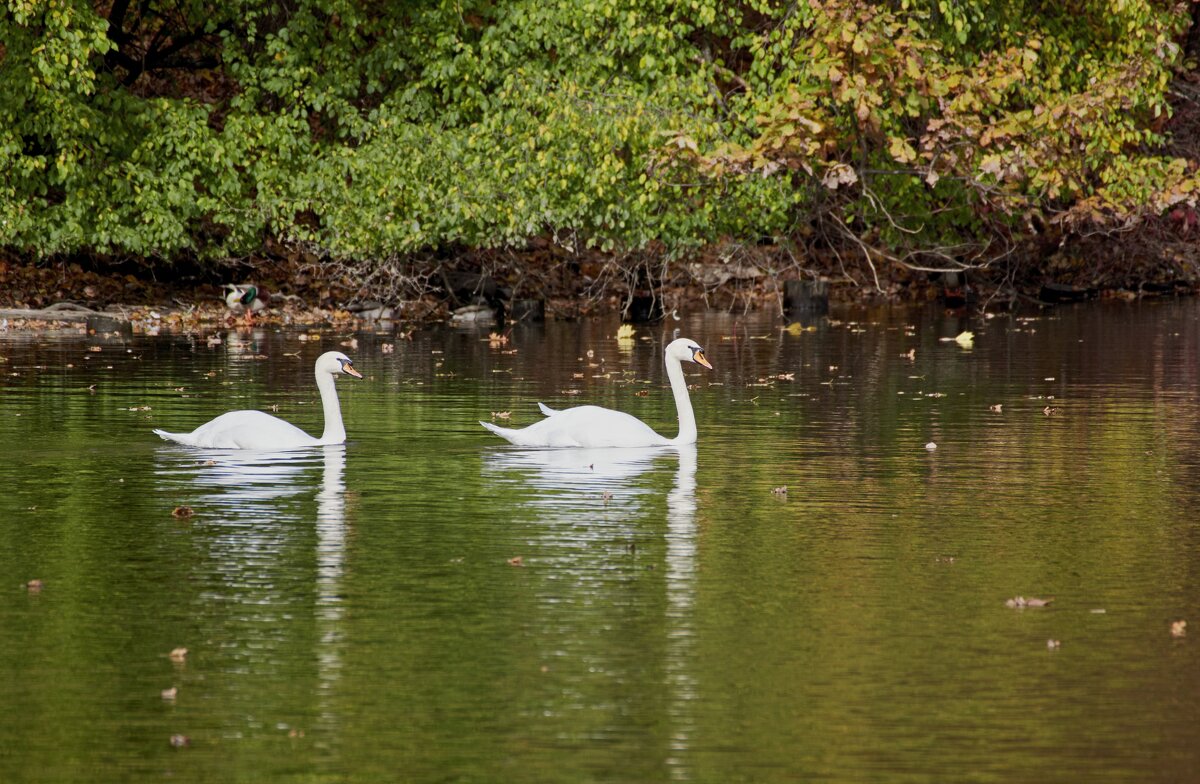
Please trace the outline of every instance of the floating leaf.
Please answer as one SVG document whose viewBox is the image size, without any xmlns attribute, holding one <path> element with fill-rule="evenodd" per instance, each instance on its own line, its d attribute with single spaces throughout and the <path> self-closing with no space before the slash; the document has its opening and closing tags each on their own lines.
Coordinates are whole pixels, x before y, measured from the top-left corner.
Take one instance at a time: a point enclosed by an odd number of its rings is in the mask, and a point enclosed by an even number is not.
<svg viewBox="0 0 1200 784">
<path fill-rule="evenodd" d="M 1048 606 L 1054 601 L 1053 597 L 1048 599 L 1035 598 L 1033 597 L 1028 598 L 1020 596 L 1006 600 L 1005 605 L 1010 608 L 1040 608 Z"/>
</svg>

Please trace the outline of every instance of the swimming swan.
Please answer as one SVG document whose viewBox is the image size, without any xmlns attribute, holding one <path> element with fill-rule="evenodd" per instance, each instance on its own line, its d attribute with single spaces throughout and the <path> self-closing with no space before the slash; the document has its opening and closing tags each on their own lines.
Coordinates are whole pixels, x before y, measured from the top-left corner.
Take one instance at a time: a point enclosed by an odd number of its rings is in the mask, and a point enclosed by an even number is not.
<svg viewBox="0 0 1200 784">
<path fill-rule="evenodd" d="M 325 429 L 321 438 L 314 438 L 288 422 L 260 411 L 242 410 L 225 413 L 188 433 L 171 433 L 157 429 L 153 431 L 164 439 L 189 446 L 222 449 L 286 449 L 344 443 L 346 436 L 335 386 L 334 376 L 342 373 L 361 379 L 362 375 L 352 367 L 352 360 L 341 352 L 331 351 L 321 355 L 315 362 L 315 375 L 324 411 Z"/>
<path fill-rule="evenodd" d="M 537 447 L 638 447 L 693 444 L 697 439 L 696 423 L 681 365 L 683 361 L 695 362 L 707 368 L 712 367 L 699 346 L 691 339 L 681 338 L 669 344 L 664 351 L 664 360 L 678 412 L 679 432 L 674 439 L 661 436 L 640 420 L 626 413 L 595 406 L 582 406 L 558 411 L 539 403 L 542 412 L 548 418 L 521 429 L 503 428 L 488 422 L 480 422 L 484 427 L 518 446 Z"/>
</svg>

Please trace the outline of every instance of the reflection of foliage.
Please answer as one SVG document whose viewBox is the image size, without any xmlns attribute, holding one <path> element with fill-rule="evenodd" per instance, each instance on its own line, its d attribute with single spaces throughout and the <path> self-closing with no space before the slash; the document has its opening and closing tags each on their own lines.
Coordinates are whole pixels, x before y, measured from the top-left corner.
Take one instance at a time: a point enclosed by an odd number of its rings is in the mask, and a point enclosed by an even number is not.
<svg viewBox="0 0 1200 784">
<path fill-rule="evenodd" d="M 1178 61 L 1186 7 L 1170 0 L 1060 4 L 841 0 L 802 3 L 602 0 L 363 4 L 299 0 L 286 12 L 261 0 L 220 4 L 126 0 L 96 6 L 76 0 L 10 2 L 1 18 L 0 164 L 9 175 L 0 187 L 0 244 L 41 254 L 80 251 L 151 256 L 244 254 L 260 248 L 264 235 L 307 245 L 340 258 L 378 258 L 453 246 L 497 248 L 543 235 L 568 252 L 590 247 L 619 252 L 655 247 L 677 252 L 722 238 L 798 237 L 859 246 L 868 260 L 894 258 L 915 265 L 990 259 L 1048 224 L 1061 232 L 1117 224 L 1194 199 L 1195 181 L 1184 162 L 1147 153 L 1160 144 L 1170 70 Z"/>
</svg>

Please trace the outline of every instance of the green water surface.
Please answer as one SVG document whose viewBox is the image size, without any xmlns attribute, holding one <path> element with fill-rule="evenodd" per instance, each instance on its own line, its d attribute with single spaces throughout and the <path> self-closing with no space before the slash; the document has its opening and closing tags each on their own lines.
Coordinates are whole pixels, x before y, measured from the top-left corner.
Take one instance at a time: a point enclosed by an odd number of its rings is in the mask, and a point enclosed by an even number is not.
<svg viewBox="0 0 1200 784">
<path fill-rule="evenodd" d="M 1200 302 L 1097 305 L 985 319 L 932 311 L 845 312 L 794 335 L 769 316 L 703 314 L 646 328 L 622 344 L 612 320 L 515 326 L 506 345 L 490 345 L 484 332 L 428 329 L 413 334 L 255 331 L 125 338 L 0 333 L 0 782 L 210 781 L 215 782 L 1174 782 L 1200 779 Z M 617 406 L 674 435 L 673 406 L 661 362 L 661 346 L 680 333 L 701 342 L 716 369 L 688 368 L 701 440 L 686 450 L 525 451 L 508 446 L 476 423 L 506 411 L 515 427 L 537 420 L 536 402 Z M 230 408 L 263 408 L 319 434 L 312 361 L 333 347 L 347 352 L 367 378 L 337 383 L 350 440 L 345 446 L 286 453 L 202 452 L 161 442 L 150 429 L 187 430 Z M 1044 610 L 1005 607 L 1014 596 L 1055 598 Z M 971 350 L 948 340 L 967 328 L 976 334 Z M 1172 622 L 1190 619 L 1191 635 L 1172 636 Z"/>
</svg>

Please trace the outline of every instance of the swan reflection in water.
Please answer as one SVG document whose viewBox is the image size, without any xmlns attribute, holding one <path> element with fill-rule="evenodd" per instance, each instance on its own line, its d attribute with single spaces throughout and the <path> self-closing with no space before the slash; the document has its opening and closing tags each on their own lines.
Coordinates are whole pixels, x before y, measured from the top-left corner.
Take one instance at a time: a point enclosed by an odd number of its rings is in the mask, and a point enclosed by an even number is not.
<svg viewBox="0 0 1200 784">
<path fill-rule="evenodd" d="M 517 487 L 526 496 L 521 503 L 528 508 L 556 513 L 555 518 L 591 518 L 600 509 L 621 510 L 626 516 L 639 513 L 644 503 L 656 494 L 657 490 L 636 481 L 643 474 L 677 455 L 696 448 L 690 445 L 685 447 L 667 446 L 635 448 L 497 449 L 486 454 L 483 461 L 483 475 Z"/>
<path fill-rule="evenodd" d="M 314 449 L 274 451 L 234 450 L 207 450 L 200 452 L 163 447 L 157 472 L 176 493 L 179 500 L 196 508 L 192 529 L 209 534 L 194 539 L 205 550 L 197 566 L 217 578 L 201 598 L 236 603 L 243 618 L 270 614 L 306 595 L 314 577 L 308 567 L 297 572 L 297 564 L 311 564 L 309 558 L 297 558 L 297 547 L 308 541 L 315 497 L 316 569 L 316 601 L 313 610 L 318 634 L 315 648 L 321 698 L 320 714 L 324 723 L 337 724 L 326 698 L 339 679 L 342 668 L 343 582 L 347 534 L 344 473 L 346 462 L 346 446 L 328 445 Z M 262 646 L 264 640 L 241 640 L 249 646 Z"/>
<path fill-rule="evenodd" d="M 542 561 L 557 560 L 550 572 L 573 574 L 568 588 L 556 588 L 555 596 L 566 590 L 593 599 L 608 595 L 614 598 L 613 607 L 627 601 L 626 589 L 610 594 L 614 583 L 605 580 L 604 556 L 588 544 L 612 542 L 614 526 L 623 529 L 632 524 L 642 532 L 663 532 L 665 589 L 663 668 L 667 681 L 669 730 L 661 753 L 674 778 L 687 779 L 694 777 L 691 749 L 696 730 L 695 705 L 697 698 L 695 616 L 697 569 L 697 446 L 691 445 L 645 448 L 497 450 L 484 456 L 483 473 L 522 492 L 521 506 L 535 518 L 537 539 L 547 547 Z M 653 503 L 663 492 L 647 476 L 655 470 L 668 469 L 674 459 L 678 461 L 672 485 L 666 496 L 665 527 Z M 546 614 L 564 612 L 564 608 L 609 606 L 609 602 L 554 602 L 545 609 Z M 604 657 L 604 652 L 579 652 L 578 656 Z M 605 623 L 619 624 L 619 613 L 606 617 Z M 588 644 L 578 638 L 553 644 Z"/>
<path fill-rule="evenodd" d="M 667 615 L 665 620 L 666 638 L 666 654 L 665 667 L 670 697 L 669 705 L 670 725 L 666 763 L 673 771 L 673 779 L 688 780 L 695 778 L 692 760 L 688 757 L 696 722 L 692 706 L 698 697 L 697 683 L 692 671 L 697 655 L 695 649 L 695 602 L 697 566 L 696 481 L 697 453 L 693 445 L 679 451 L 679 464 L 674 485 L 667 498 L 666 569 Z"/>
</svg>

